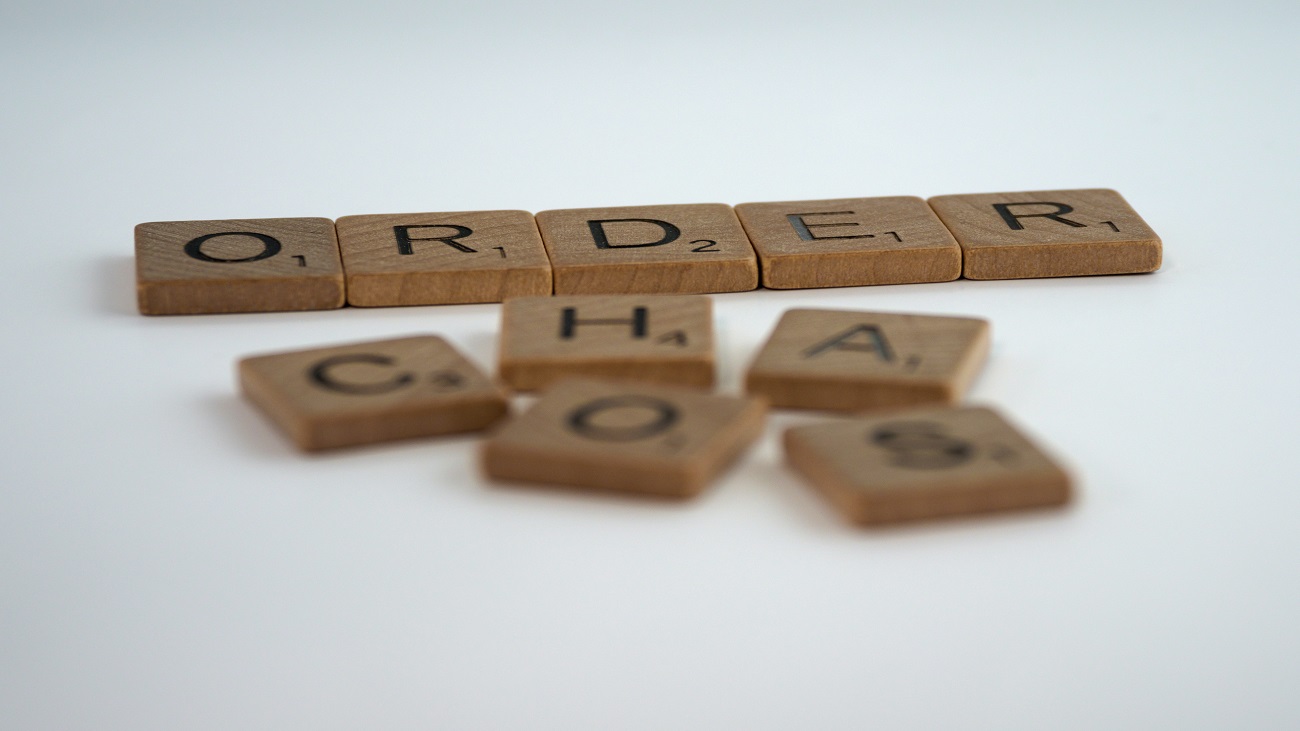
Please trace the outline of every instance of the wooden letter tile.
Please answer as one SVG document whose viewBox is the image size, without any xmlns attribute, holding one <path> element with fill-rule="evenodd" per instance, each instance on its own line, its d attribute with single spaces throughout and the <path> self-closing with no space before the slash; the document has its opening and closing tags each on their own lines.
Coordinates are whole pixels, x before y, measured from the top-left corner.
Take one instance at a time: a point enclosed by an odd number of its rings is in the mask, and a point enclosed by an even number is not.
<svg viewBox="0 0 1300 731">
<path fill-rule="evenodd" d="M 1005 279 L 1155 272 L 1161 265 L 1162 243 L 1154 232 L 1117 192 L 1107 189 L 1087 189 L 941 196 L 929 199 L 930 205 L 959 242 L 964 254 L 964 277 L 971 279 Z"/>
<path fill-rule="evenodd" d="M 755 253 L 731 206 L 720 204 L 691 204 L 542 211 L 536 216 L 554 270 L 555 294 L 692 294 L 754 290 L 758 285 L 758 268 Z"/>
<path fill-rule="evenodd" d="M 828 310 L 797 309 L 786 312 L 750 367 L 745 384 L 749 392 L 767 396 L 774 407 L 855 411 L 929 403 L 955 403 L 963 396 L 986 359 L 989 346 L 989 324 L 983 319 Z"/>
<path fill-rule="evenodd" d="M 783 434 L 787 462 L 851 520 L 868 525 L 953 515 L 1065 504 L 1070 496 L 1070 480 L 1067 473 L 992 410 L 980 408 L 918 410 L 790 429 Z"/>
<path fill-rule="evenodd" d="M 623 295 L 615 296 L 582 296 L 536 297 L 509 300 L 503 305 L 499 355 L 499 377 L 517 391 L 536 390 L 564 376 L 585 376 L 709 387 L 714 383 L 714 359 L 712 329 L 712 304 L 708 297 L 695 295 Z"/>
<path fill-rule="evenodd" d="M 337 221 L 339 243 L 347 278 L 349 304 L 356 306 L 387 306 L 501 302 L 507 297 L 551 294 L 551 269 L 533 216 L 525 211 L 480 211 L 476 212 L 344 216 Z"/>
<path fill-rule="evenodd" d="M 442 338 L 426 335 L 251 357 L 239 361 L 238 372 L 243 393 L 293 439 L 302 450 L 318 450 L 401 439 L 485 429 L 507 413 L 505 392 Z"/>
<path fill-rule="evenodd" d="M 961 248 L 922 198 L 909 196 L 790 202 L 741 204 L 735 209 L 760 259 L 763 286 L 774 289 L 810 288 L 951 281 L 960 277 L 962 269 Z"/>
<path fill-rule="evenodd" d="M 696 495 L 731 463 L 757 438 L 763 427 L 766 409 L 761 399 L 718 396 L 678 387 L 581 379 L 561 381 L 546 392 L 530 410 L 505 425 L 483 444 L 483 463 L 486 474 L 494 479 L 550 484 L 677 497 Z"/>
<path fill-rule="evenodd" d="M 344 281 L 333 221 L 325 218 L 280 218 L 270 219 L 159 222 L 143 223 L 135 227 L 135 241 L 138 304 L 141 314 L 193 314 L 332 309 L 342 307 L 345 299 Z"/>
</svg>

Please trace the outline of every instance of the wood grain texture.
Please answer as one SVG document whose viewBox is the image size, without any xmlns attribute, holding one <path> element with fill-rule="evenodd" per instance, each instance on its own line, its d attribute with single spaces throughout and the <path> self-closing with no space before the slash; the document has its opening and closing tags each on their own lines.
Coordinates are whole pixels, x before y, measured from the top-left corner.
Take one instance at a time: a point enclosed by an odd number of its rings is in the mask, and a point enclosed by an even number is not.
<svg viewBox="0 0 1300 731">
<path fill-rule="evenodd" d="M 345 286 L 333 221 L 326 218 L 278 218 L 264 219 L 152 222 L 135 226 L 135 242 L 138 308 L 143 315 L 196 314 L 334 309 L 344 306 Z"/>
<path fill-rule="evenodd" d="M 775 289 L 834 287 L 952 281 L 962 276 L 962 258 L 960 246 L 922 198 L 911 196 L 740 204 L 735 209 L 759 258 L 763 287 Z"/>
<path fill-rule="evenodd" d="M 554 270 L 555 294 L 695 294 L 754 290 L 758 285 L 758 267 L 756 255 L 732 208 L 723 204 L 688 204 L 542 211 L 535 216 Z"/>
<path fill-rule="evenodd" d="M 1068 473 L 994 411 L 986 408 L 937 409 L 896 412 L 876 417 L 792 428 L 783 434 L 787 462 L 849 519 L 864 526 L 958 515 L 1066 504 L 1071 494 Z"/>
<path fill-rule="evenodd" d="M 277 424 L 302 450 L 320 450 L 401 439 L 482 430 L 508 413 L 506 393 L 440 336 L 425 335 L 250 357 L 239 361 L 238 372 L 242 393 Z"/>
<path fill-rule="evenodd" d="M 929 204 L 958 241 L 964 256 L 963 276 L 970 279 L 1003 279 L 1144 273 L 1158 270 L 1162 259 L 1162 241 L 1118 192 L 1107 189 L 1086 189 L 940 196 L 929 199 Z"/>
<path fill-rule="evenodd" d="M 512 298 L 503 305 L 499 353 L 499 373 L 502 380 L 518 391 L 540 389 L 561 378 L 577 376 L 676 384 L 706 388 L 713 386 L 715 369 L 711 302 L 708 297 L 695 295 L 633 295 L 579 296 Z"/>
<path fill-rule="evenodd" d="M 766 409 L 762 399 L 719 396 L 683 388 L 659 385 L 579 379 L 562 381 L 548 390 L 529 411 L 507 423 L 483 443 L 482 462 L 485 473 L 492 479 L 568 486 L 671 497 L 687 497 L 697 494 L 732 463 L 761 433 Z"/>
<path fill-rule="evenodd" d="M 339 243 L 347 279 L 349 304 L 356 306 L 394 306 L 500 302 L 509 297 L 550 294 L 552 290 L 551 268 L 532 214 L 525 211 L 480 211 L 470 212 L 395 214 L 346 216 L 337 220 Z"/>
<path fill-rule="evenodd" d="M 834 310 L 794 309 L 785 313 L 751 365 L 746 376 L 746 391 L 766 396 L 774 407 L 850 411 L 859 411 L 931 403 L 956 403 L 965 393 L 987 358 L 989 346 L 989 323 L 982 319 Z"/>
</svg>

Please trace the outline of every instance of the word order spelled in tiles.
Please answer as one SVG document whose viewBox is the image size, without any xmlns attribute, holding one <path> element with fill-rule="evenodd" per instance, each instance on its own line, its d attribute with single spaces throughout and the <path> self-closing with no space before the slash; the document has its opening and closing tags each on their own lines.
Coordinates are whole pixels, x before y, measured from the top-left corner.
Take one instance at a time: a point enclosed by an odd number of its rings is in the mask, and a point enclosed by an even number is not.
<svg viewBox="0 0 1300 731">
<path fill-rule="evenodd" d="M 1000 279 L 1141 273 L 1156 271 L 1161 265 L 1162 245 L 1158 236 L 1117 192 L 1107 189 L 1071 190 L 940 196 L 929 199 L 929 203 L 960 244 L 964 254 L 964 277 L 971 279 Z"/>
<path fill-rule="evenodd" d="M 553 267 L 555 294 L 638 294 L 645 293 L 692 294 L 754 290 L 758 285 L 758 267 L 755 253 L 732 207 L 722 204 L 691 204 L 542 211 L 535 216 Z"/>
<path fill-rule="evenodd" d="M 740 204 L 735 210 L 751 240 L 761 264 L 763 286 L 774 289 L 809 288 L 953 281 L 962 275 L 962 254 L 957 242 L 922 198 L 907 196 L 793 202 Z"/>
<path fill-rule="evenodd" d="M 280 218 L 232 220 L 157 222 L 137 224 L 135 231 L 138 307 L 142 314 L 194 314 L 332 309 L 342 307 L 345 300 L 344 278 L 333 222 L 325 218 Z"/>
<path fill-rule="evenodd" d="M 400 439 L 479 430 L 489 426 L 507 413 L 506 394 L 486 375 L 439 336 L 419 336 L 252 357 L 240 361 L 238 370 L 242 391 L 304 450 L 317 450 Z"/>
<path fill-rule="evenodd" d="M 517 390 L 536 390 L 564 376 L 586 376 L 710 387 L 715 382 L 712 325 L 712 303 L 708 297 L 695 295 L 621 295 L 617 296 L 572 296 L 519 298 L 504 302 L 499 355 L 500 378 Z"/>
<path fill-rule="evenodd" d="M 961 514 L 1064 504 L 1069 499 L 1070 481 L 1067 473 L 991 409 L 982 408 L 909 410 L 871 418 L 793 428 L 783 434 L 788 463 L 852 520 L 866 525 Z"/>
<path fill-rule="evenodd" d="M 505 424 L 484 443 L 482 455 L 485 472 L 494 479 L 552 484 L 679 497 L 694 496 L 729 465 L 761 434 L 766 408 L 762 399 L 719 396 L 679 387 L 578 379 L 562 381 L 548 390 L 529 411 Z"/>
<path fill-rule="evenodd" d="M 989 346 L 989 323 L 982 319 L 830 310 L 797 309 L 786 312 L 749 368 L 746 381 L 747 391 L 769 397 L 773 406 L 850 411 L 928 403 L 954 403 L 962 397 L 987 358 Z"/>
<path fill-rule="evenodd" d="M 551 270 L 533 215 L 525 211 L 481 211 L 477 212 L 346 216 L 337 220 L 338 237 L 347 279 L 349 304 L 356 306 L 391 306 L 499 302 L 511 296 L 546 295 L 552 293 Z"/>
</svg>

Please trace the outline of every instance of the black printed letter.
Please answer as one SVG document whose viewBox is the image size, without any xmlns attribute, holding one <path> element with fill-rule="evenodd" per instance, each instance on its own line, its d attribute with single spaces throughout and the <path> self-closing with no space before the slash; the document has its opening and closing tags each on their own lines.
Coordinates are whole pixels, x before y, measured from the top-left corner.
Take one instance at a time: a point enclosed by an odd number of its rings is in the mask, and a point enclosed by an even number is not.
<svg viewBox="0 0 1300 731">
<path fill-rule="evenodd" d="M 853 211 L 843 212 L 818 212 L 795 214 L 787 214 L 787 220 L 799 235 L 801 239 L 806 241 L 832 239 L 874 238 L 873 234 L 825 236 L 817 236 L 810 229 L 820 227 L 835 227 L 858 226 L 857 222 L 809 224 L 804 220 L 804 216 L 825 215 L 854 215 Z"/>
<path fill-rule="evenodd" d="M 413 255 L 412 241 L 439 241 L 459 251 L 469 253 L 476 253 L 475 249 L 457 242 L 457 239 L 463 238 L 472 234 L 472 229 L 458 225 L 447 224 L 443 225 L 427 225 L 393 226 L 399 254 L 404 255 Z M 411 238 L 409 233 L 411 229 L 427 229 L 436 228 L 453 229 L 456 233 L 450 236 L 423 238 Z"/>
<path fill-rule="evenodd" d="M 349 383 L 336 380 L 330 374 L 330 368 L 349 363 L 364 363 L 382 366 L 392 366 L 395 360 L 388 356 L 369 354 L 351 354 L 328 358 L 314 365 L 309 371 L 310 378 L 317 385 L 326 389 L 343 393 L 357 395 L 370 395 L 384 393 L 398 389 L 410 384 L 415 379 L 411 373 L 402 373 L 387 382 L 368 384 Z"/>
<path fill-rule="evenodd" d="M 222 263 L 236 263 L 256 261 L 271 257 L 281 252 L 281 243 L 273 237 L 264 234 L 249 232 L 221 232 L 201 236 L 190 241 L 184 247 L 185 253 L 189 256 L 200 261 Z M 205 242 L 220 236 L 246 236 L 258 239 L 263 244 L 263 250 L 252 256 L 236 259 L 226 259 L 216 258 L 204 253 L 201 248 Z"/>
<path fill-rule="evenodd" d="M 1017 220 L 1021 218 L 1038 217 L 1047 218 L 1072 227 L 1086 227 L 1086 224 L 1081 223 L 1064 218 L 1063 214 L 1071 213 L 1074 209 L 1070 206 L 1065 204 L 1050 202 L 1025 202 L 1021 203 L 1004 203 L 992 204 L 995 209 L 1012 230 L 1023 230 L 1023 225 Z M 1047 213 L 1031 213 L 1015 214 L 1010 211 L 1010 206 L 1055 206 L 1057 210 Z"/>
<path fill-rule="evenodd" d="M 630 248 L 647 247 L 663 245 L 676 240 L 680 237 L 681 233 L 679 228 L 669 222 L 653 219 L 628 218 L 630 219 L 621 219 L 589 220 L 588 224 L 597 248 L 603 249 L 614 248 Z M 611 244 L 604 226 L 609 223 L 630 223 L 645 223 L 658 226 L 664 231 L 663 236 L 657 241 L 633 244 Z"/>
<path fill-rule="evenodd" d="M 567 420 L 569 427 L 578 434 L 588 438 L 603 441 L 631 441 L 653 437 L 671 428 L 679 419 L 678 409 L 670 403 L 661 399 L 637 395 L 627 395 L 601 398 L 589 402 L 571 412 Z M 649 420 L 625 426 L 616 424 L 604 425 L 592 421 L 596 415 L 609 409 L 647 410 L 652 412 Z"/>
<path fill-rule="evenodd" d="M 645 338 L 648 330 L 648 311 L 646 307 L 634 307 L 631 319 L 593 319 L 581 320 L 577 319 L 576 307 L 565 307 L 562 311 L 560 334 L 560 339 L 573 339 L 578 324 L 601 325 L 631 325 L 633 338 Z"/>
<path fill-rule="evenodd" d="M 816 356 L 828 350 L 845 350 L 877 353 L 884 361 L 892 361 L 895 357 L 883 333 L 877 325 L 856 325 L 847 330 L 811 347 L 804 351 L 804 358 L 810 358 Z M 866 335 L 867 342 L 853 342 L 854 338 L 861 333 Z"/>
</svg>

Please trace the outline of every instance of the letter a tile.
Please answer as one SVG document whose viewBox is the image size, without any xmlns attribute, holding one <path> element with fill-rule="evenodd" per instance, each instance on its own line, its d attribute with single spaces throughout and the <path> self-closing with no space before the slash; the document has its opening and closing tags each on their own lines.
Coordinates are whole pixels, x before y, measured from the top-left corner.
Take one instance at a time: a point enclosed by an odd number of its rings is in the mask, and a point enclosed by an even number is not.
<svg viewBox="0 0 1300 731">
<path fill-rule="evenodd" d="M 961 399 L 985 361 L 989 346 L 989 324 L 982 319 L 828 310 L 798 309 L 786 312 L 748 370 L 746 385 L 748 392 L 767 396 L 774 407 L 852 411 L 931 403 L 953 403 Z"/>
<path fill-rule="evenodd" d="M 552 288 L 550 265 L 532 214 L 525 211 L 479 211 L 455 213 L 427 213 L 345 216 L 337 220 L 339 243 L 347 278 L 349 304 L 363 307 L 501 302 L 508 297 L 551 294 Z"/>
<path fill-rule="evenodd" d="M 691 204 L 542 211 L 536 217 L 554 272 L 555 294 L 695 294 L 754 290 L 758 285 L 758 267 L 755 253 L 732 207 L 722 204 Z"/>
<path fill-rule="evenodd" d="M 305 450 L 321 450 L 354 445 L 485 429 L 507 413 L 505 392 L 440 336 L 417 336 L 251 357 L 240 361 L 238 368 L 242 393 Z"/>
<path fill-rule="evenodd" d="M 704 296 L 625 295 L 610 296 L 531 297 L 508 300 L 503 306 L 499 359 L 500 378 L 516 390 L 527 391 L 541 388 L 564 376 L 584 376 L 708 387 L 714 383 L 714 355 L 711 300 Z"/>
<path fill-rule="evenodd" d="M 939 409 L 899 411 L 875 417 L 793 428 L 784 433 L 785 451 L 789 464 L 853 522 L 869 525 L 963 514 L 1059 505 L 1070 499 L 1070 479 L 1066 472 L 995 412 L 986 408 Z"/>
<path fill-rule="evenodd" d="M 547 391 L 528 412 L 507 423 L 484 443 L 482 455 L 486 475 L 498 480 L 551 484 L 684 498 L 696 494 L 731 464 L 761 434 L 766 410 L 762 399 L 718 396 L 678 387 L 577 379 L 560 382 Z"/>
<path fill-rule="evenodd" d="M 138 308 L 145 315 L 226 313 L 332 309 L 344 306 L 345 285 L 333 221 L 324 217 L 157 222 L 139 224 L 135 229 Z"/>
<path fill-rule="evenodd" d="M 960 244 L 964 257 L 963 276 L 969 279 L 1004 279 L 1142 273 L 1155 271 L 1161 266 L 1162 241 L 1119 193 L 1108 189 L 1086 189 L 940 196 L 929 199 L 929 203 Z"/>
<path fill-rule="evenodd" d="M 760 260 L 763 286 L 773 289 L 852 286 L 952 281 L 960 277 L 962 269 L 961 248 L 922 198 L 908 196 L 773 203 L 750 203 L 735 207 Z"/>
</svg>

